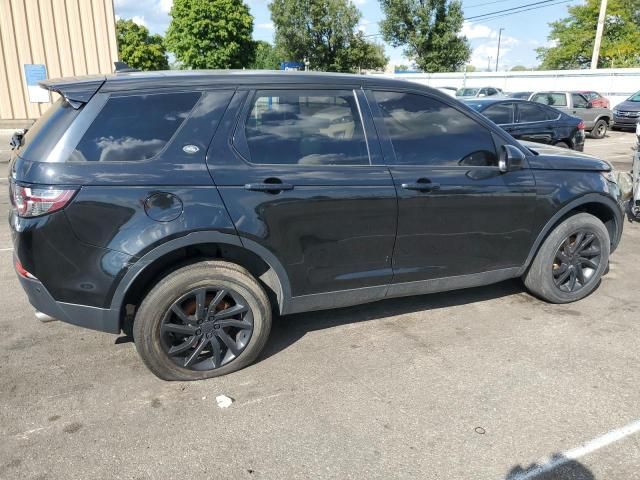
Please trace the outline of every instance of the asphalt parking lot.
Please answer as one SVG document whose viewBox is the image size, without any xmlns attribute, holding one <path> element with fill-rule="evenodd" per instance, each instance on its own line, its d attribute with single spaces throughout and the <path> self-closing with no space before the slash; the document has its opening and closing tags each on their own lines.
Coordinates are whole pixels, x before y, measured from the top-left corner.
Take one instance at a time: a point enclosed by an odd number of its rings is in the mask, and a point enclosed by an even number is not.
<svg viewBox="0 0 640 480">
<path fill-rule="evenodd" d="M 350 308 L 277 318 L 266 351 L 254 365 L 228 376 L 196 383 L 169 383 L 158 380 L 142 365 L 130 341 L 56 322 L 38 323 L 14 275 L 8 225 L 0 224 L 0 289 L 3 301 L 0 328 L 0 479 L 158 479 L 165 478 L 390 479 L 394 478 L 523 480 L 527 479 L 600 480 L 640 478 L 640 421 L 639 316 L 640 225 L 627 223 L 620 247 L 611 258 L 611 270 L 595 293 L 581 302 L 562 306 L 546 304 L 528 295 L 518 281 L 455 292 L 391 300 Z M 604 140 L 587 140 L 586 152 L 611 160 L 619 170 L 630 170 L 634 135 L 614 131 Z M 0 215 L 7 218 L 6 177 L 1 182 Z M 235 399 L 228 409 L 218 408 L 215 397 L 223 394 Z"/>
</svg>

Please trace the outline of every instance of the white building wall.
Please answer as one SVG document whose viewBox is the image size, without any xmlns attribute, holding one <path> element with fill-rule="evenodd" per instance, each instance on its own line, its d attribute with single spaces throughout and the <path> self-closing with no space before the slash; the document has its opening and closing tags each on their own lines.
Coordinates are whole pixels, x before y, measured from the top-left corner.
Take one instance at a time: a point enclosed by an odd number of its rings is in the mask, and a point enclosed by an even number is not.
<svg viewBox="0 0 640 480">
<path fill-rule="evenodd" d="M 500 88 L 507 92 L 551 90 L 595 90 L 610 99 L 612 107 L 632 94 L 640 90 L 640 68 L 631 68 L 627 69 L 569 70 L 545 71 L 501 72 L 481 72 L 465 73 L 461 72 L 428 74 L 422 73 L 409 73 L 379 74 L 435 87 L 449 86 L 459 88 L 464 86 L 471 87 L 478 87 L 491 86 Z"/>
</svg>

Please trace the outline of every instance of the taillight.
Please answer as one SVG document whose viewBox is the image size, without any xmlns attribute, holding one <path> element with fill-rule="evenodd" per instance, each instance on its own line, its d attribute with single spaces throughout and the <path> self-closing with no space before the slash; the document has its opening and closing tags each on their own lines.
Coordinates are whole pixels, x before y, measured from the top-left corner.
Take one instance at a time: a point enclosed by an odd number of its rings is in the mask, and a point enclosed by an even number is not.
<svg viewBox="0 0 640 480">
<path fill-rule="evenodd" d="M 13 184 L 11 190 L 11 197 L 12 203 L 16 209 L 19 216 L 24 217 L 35 217 L 51 213 L 64 207 L 73 197 L 77 190 L 73 189 L 67 189 L 40 187 L 29 187 Z"/>
<path fill-rule="evenodd" d="M 585 129 L 585 125 L 584 121 L 580 121 L 580 122 L 577 127 L 579 130 L 583 130 Z"/>
<path fill-rule="evenodd" d="M 26 278 L 31 279 L 37 280 L 37 278 L 25 269 L 21 263 L 17 258 L 15 261 L 15 269 L 17 273 L 21 276 Z"/>
</svg>

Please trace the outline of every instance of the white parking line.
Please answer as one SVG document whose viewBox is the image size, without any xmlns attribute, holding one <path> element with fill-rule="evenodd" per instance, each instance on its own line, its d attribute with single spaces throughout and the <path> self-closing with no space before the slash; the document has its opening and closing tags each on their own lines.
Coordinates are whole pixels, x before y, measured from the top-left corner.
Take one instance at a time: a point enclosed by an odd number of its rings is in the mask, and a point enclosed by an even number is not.
<svg viewBox="0 0 640 480">
<path fill-rule="evenodd" d="M 11 248 L 0 248 L 0 251 L 12 251 L 15 249 Z"/>
<path fill-rule="evenodd" d="M 547 458 L 536 463 L 536 466 L 520 474 L 514 476 L 509 480 L 528 480 L 533 479 L 543 474 L 548 473 L 569 462 L 590 454 L 600 449 L 634 434 L 640 432 L 640 419 L 618 429 L 613 430 L 605 434 L 587 442 L 577 447 L 555 456 L 551 459 Z"/>
</svg>

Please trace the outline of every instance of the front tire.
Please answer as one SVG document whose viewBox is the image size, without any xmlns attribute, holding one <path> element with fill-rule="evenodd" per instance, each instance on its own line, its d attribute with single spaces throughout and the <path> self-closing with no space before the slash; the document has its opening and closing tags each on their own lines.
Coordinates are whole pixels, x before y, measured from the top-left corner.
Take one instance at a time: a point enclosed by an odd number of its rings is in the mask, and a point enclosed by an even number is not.
<svg viewBox="0 0 640 480">
<path fill-rule="evenodd" d="M 608 127 L 608 122 L 604 120 L 598 120 L 595 124 L 593 128 L 590 133 L 590 136 L 595 139 L 601 139 L 605 137 Z"/>
<path fill-rule="evenodd" d="M 596 217 L 587 213 L 579 213 L 564 220 L 545 239 L 524 278 L 524 283 L 531 293 L 546 301 L 559 304 L 573 302 L 584 298 L 595 290 L 608 266 L 610 249 L 610 238 L 605 225 Z"/>
<path fill-rule="evenodd" d="M 165 380 L 198 380 L 224 375 L 243 368 L 253 362 L 265 345 L 271 328 L 271 310 L 268 298 L 262 287 L 248 271 L 238 265 L 221 261 L 205 261 L 181 268 L 163 278 L 146 296 L 137 312 L 133 329 L 135 345 L 146 366 L 158 377 Z"/>
</svg>

